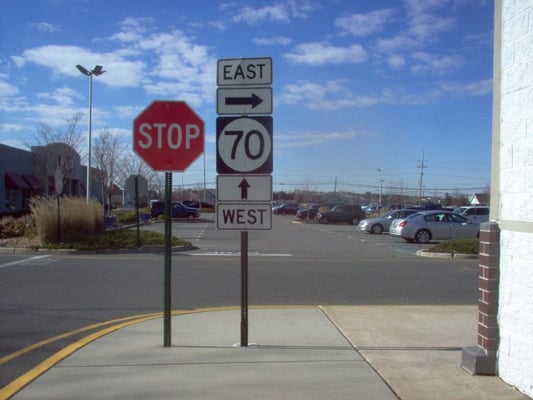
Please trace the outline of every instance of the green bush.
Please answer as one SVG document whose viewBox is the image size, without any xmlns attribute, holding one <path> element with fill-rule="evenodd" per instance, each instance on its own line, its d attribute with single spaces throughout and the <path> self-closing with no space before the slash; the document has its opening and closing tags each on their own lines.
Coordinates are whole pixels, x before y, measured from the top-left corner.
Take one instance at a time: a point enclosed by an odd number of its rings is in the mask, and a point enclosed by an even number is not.
<svg viewBox="0 0 533 400">
<path fill-rule="evenodd" d="M 462 239 L 455 239 L 437 244 L 429 249 L 430 252 L 438 252 L 465 254 L 479 254 L 479 239 L 473 238 L 466 238 Z"/>
<path fill-rule="evenodd" d="M 78 240 L 93 235 L 103 232 L 104 228 L 104 215 L 102 205 L 96 201 L 92 200 L 87 203 L 85 199 L 78 197 L 60 197 L 59 202 L 59 214 L 58 211 L 58 202 L 57 198 L 34 197 L 30 201 L 30 206 L 31 214 L 35 222 L 37 234 L 42 243 L 52 243 L 60 241 Z"/>
</svg>

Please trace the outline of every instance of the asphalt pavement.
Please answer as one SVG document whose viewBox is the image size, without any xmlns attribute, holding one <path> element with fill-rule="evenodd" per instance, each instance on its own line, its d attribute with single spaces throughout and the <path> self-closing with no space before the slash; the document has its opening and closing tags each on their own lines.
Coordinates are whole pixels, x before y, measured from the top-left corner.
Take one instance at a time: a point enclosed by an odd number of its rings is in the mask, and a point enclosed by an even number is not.
<svg viewBox="0 0 533 400">
<path fill-rule="evenodd" d="M 31 399 L 219 399 L 353 399 L 364 400 L 479 399 L 518 400 L 527 398 L 496 376 L 472 376 L 460 367 L 462 347 L 476 345 L 477 323 L 477 306 L 431 306 L 338 306 L 250 307 L 248 315 L 248 346 L 240 347 L 241 315 L 240 307 L 181 311 L 175 310 L 171 321 L 171 346 L 164 347 L 163 320 L 160 314 L 139 316 L 93 333 L 53 355 L 37 367 L 0 390 L 0 399 Z"/>
</svg>

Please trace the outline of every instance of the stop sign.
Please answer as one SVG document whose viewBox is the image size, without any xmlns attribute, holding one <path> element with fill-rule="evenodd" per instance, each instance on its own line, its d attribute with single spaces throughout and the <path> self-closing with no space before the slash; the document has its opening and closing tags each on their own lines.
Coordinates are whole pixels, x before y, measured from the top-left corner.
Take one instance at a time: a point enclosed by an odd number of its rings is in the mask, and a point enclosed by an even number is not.
<svg viewBox="0 0 533 400">
<path fill-rule="evenodd" d="M 204 151 L 204 122 L 184 101 L 154 101 L 143 111 L 138 115 L 133 124 L 133 149 L 154 171 L 166 171 L 181 172 L 187 169 Z"/>
</svg>

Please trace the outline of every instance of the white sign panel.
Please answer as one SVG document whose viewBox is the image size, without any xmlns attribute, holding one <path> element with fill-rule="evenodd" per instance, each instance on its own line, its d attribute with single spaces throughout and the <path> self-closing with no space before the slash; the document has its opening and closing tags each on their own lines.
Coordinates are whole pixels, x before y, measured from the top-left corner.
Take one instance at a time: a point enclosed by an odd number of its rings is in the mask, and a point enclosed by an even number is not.
<svg viewBox="0 0 533 400">
<path fill-rule="evenodd" d="M 272 226 L 272 207 L 271 203 L 231 203 L 217 203 L 216 207 L 217 211 L 217 228 L 221 230 L 240 230 L 244 231 L 251 230 L 270 230 Z"/>
<path fill-rule="evenodd" d="M 249 114 L 271 114 L 273 109 L 272 102 L 272 88 L 268 87 L 247 88 L 231 88 L 225 87 L 217 89 L 217 113 L 221 115 L 232 114 L 246 115 Z"/>
<path fill-rule="evenodd" d="M 272 85 L 272 58 L 241 58 L 239 59 L 219 59 L 217 63 L 217 86 L 227 86 L 266 85 Z"/>
<path fill-rule="evenodd" d="M 271 201 L 272 197 L 272 175 L 257 175 L 247 174 L 245 175 L 217 175 L 217 201 L 249 201 L 262 202 Z"/>
</svg>

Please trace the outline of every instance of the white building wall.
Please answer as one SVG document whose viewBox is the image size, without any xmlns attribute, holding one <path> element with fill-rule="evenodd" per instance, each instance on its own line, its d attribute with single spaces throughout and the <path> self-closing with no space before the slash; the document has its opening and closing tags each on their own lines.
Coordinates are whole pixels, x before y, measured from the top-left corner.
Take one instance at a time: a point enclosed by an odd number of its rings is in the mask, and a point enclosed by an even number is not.
<svg viewBox="0 0 533 400">
<path fill-rule="evenodd" d="M 500 85 L 501 92 L 499 110 L 494 110 L 501 117 L 494 123 L 499 123 L 499 155 L 499 176 L 497 180 L 499 199 L 499 209 L 496 213 L 501 227 L 500 256 L 500 279 L 499 310 L 500 344 L 498 354 L 498 365 L 500 377 L 529 396 L 533 396 L 533 180 L 533 0 L 502 0 L 496 2 L 497 12 L 501 12 L 501 36 L 496 32 L 496 47 L 500 44 L 501 60 L 495 60 L 495 83 Z"/>
</svg>

